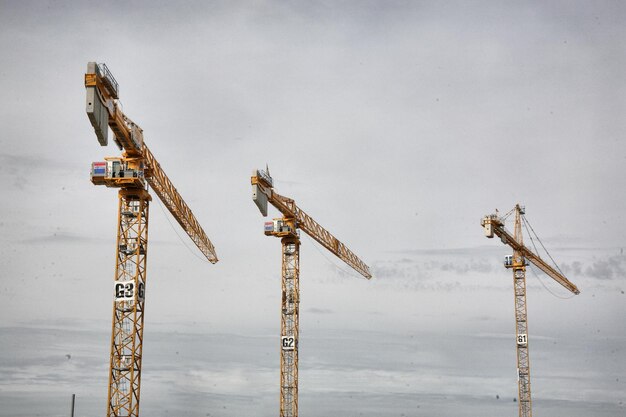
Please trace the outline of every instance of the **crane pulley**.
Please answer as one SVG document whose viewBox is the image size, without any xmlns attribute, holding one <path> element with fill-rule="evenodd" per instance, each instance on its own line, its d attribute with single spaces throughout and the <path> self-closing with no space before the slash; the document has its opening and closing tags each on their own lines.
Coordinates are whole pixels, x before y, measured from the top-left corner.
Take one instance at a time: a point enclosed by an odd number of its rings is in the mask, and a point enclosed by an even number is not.
<svg viewBox="0 0 626 417">
<path fill-rule="evenodd" d="M 279 195 L 273 188 L 273 181 L 268 170 L 254 170 L 251 179 L 253 199 L 263 216 L 267 216 L 268 202 L 277 208 L 284 217 L 265 223 L 265 235 L 281 238 L 282 248 L 282 278 L 280 372 L 280 417 L 298 417 L 298 349 L 299 327 L 299 304 L 300 300 L 299 283 L 299 249 L 300 245 L 299 230 L 303 231 L 359 273 L 368 279 L 372 277 L 368 266 L 339 240 L 296 205 L 295 200 Z"/>
<path fill-rule="evenodd" d="M 485 215 L 481 221 L 481 225 L 487 238 L 500 237 L 501 241 L 513 249 L 513 255 L 505 258 L 505 267 L 513 270 L 513 276 L 515 303 L 516 337 L 517 363 L 518 377 L 519 417 L 532 417 L 532 411 L 530 381 L 530 363 L 528 347 L 528 334 L 525 271 L 529 261 L 557 282 L 574 294 L 580 294 L 579 289 L 563 275 L 530 249 L 524 245 L 522 233 L 522 220 L 526 210 L 518 204 L 514 207 L 515 215 L 514 234 L 509 233 L 504 226 L 504 219 L 497 214 Z"/>
<path fill-rule="evenodd" d="M 122 112 L 119 103 L 119 87 L 106 65 L 89 62 L 85 76 L 86 98 L 86 111 L 100 144 L 105 147 L 108 143 L 108 129 L 113 130 L 115 142 L 123 153 L 121 157 L 107 157 L 104 162 L 93 162 L 91 169 L 91 182 L 95 184 L 119 189 L 118 224 L 110 364 L 107 412 L 107 417 L 138 417 L 139 407 L 143 340 L 147 253 L 148 247 L 148 217 L 151 198 L 148 189 L 148 184 L 154 191 L 210 263 L 218 261 L 213 245 L 189 208 L 144 142 L 142 129 Z"/>
</svg>

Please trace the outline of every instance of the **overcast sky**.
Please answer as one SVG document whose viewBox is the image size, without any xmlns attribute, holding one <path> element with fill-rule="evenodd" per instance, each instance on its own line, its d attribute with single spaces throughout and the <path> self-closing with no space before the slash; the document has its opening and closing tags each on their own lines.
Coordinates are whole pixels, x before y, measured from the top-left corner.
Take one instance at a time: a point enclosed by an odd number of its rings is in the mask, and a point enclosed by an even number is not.
<svg viewBox="0 0 626 417">
<path fill-rule="evenodd" d="M 367 282 L 306 236 L 301 250 L 301 416 L 492 416 L 517 413 L 512 278 L 501 262 L 510 251 L 497 240 L 486 240 L 480 226 L 481 216 L 522 203 L 535 230 L 581 295 L 574 297 L 539 271 L 528 271 L 528 306 L 534 406 L 537 416 L 626 416 L 626 218 L 626 82 L 626 4 L 618 2 L 207 1 L 203 2 L 129 1 L 124 2 L 0 1 L 0 214 L 0 417 L 68 415 L 70 394 L 77 393 L 79 415 L 96 416 L 105 413 L 117 211 L 116 192 L 89 182 L 90 162 L 120 154 L 115 146 L 100 147 L 86 115 L 83 77 L 88 61 L 105 62 L 119 83 L 123 111 L 144 129 L 144 139 L 215 245 L 221 262 L 208 265 L 156 198 L 151 205 L 142 413 L 157 416 L 277 415 L 278 409 L 278 351 L 280 291 L 280 241 L 263 235 L 263 219 L 251 200 L 250 173 L 268 163 L 278 192 L 289 197 L 370 265 L 375 278 Z"/>
</svg>

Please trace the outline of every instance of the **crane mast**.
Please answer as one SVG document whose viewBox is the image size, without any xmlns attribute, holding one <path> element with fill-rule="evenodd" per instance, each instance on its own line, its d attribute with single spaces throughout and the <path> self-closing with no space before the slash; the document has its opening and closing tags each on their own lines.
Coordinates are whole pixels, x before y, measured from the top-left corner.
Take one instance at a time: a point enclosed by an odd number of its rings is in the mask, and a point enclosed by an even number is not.
<svg viewBox="0 0 626 417">
<path fill-rule="evenodd" d="M 505 267 L 512 270 L 513 274 L 514 300 L 514 308 L 516 331 L 517 370 L 518 376 L 518 401 L 519 417 L 532 417 L 532 409 L 529 348 L 526 293 L 526 267 L 529 261 L 574 294 L 579 294 L 578 288 L 565 277 L 537 255 L 524 245 L 522 231 L 522 215 L 526 213 L 523 207 L 517 204 L 515 209 L 514 231 L 512 236 L 504 227 L 504 221 L 496 214 L 485 216 L 481 221 L 486 237 L 491 238 L 497 235 L 503 243 L 509 245 L 513 250 L 513 255 L 505 258 Z"/>
<path fill-rule="evenodd" d="M 93 162 L 91 172 L 91 180 L 94 185 L 102 185 L 119 189 L 116 257 L 108 397 L 107 417 L 137 417 L 139 413 L 145 303 L 149 207 L 151 199 L 148 189 L 149 184 L 161 200 L 199 249 L 212 264 L 218 261 L 214 247 L 191 211 L 144 142 L 142 129 L 121 111 L 118 100 L 118 85 L 106 65 L 89 62 L 85 76 L 85 85 L 87 94 L 86 111 L 100 144 L 105 147 L 108 142 L 108 127 L 114 132 L 114 140 L 123 153 L 121 157 L 107 157 L 104 162 Z"/>
<path fill-rule="evenodd" d="M 263 216 L 267 216 L 267 208 L 268 202 L 275 206 L 284 216 L 265 223 L 265 235 L 281 238 L 282 255 L 281 280 L 282 293 L 281 304 L 280 387 L 280 417 L 298 417 L 298 357 L 300 301 L 299 282 L 299 259 L 300 243 L 299 230 L 302 230 L 366 278 L 370 280 L 371 274 L 367 265 L 343 244 L 296 205 L 294 200 L 280 195 L 273 190 L 273 181 L 268 170 L 254 170 L 252 176 L 253 200 Z"/>
</svg>

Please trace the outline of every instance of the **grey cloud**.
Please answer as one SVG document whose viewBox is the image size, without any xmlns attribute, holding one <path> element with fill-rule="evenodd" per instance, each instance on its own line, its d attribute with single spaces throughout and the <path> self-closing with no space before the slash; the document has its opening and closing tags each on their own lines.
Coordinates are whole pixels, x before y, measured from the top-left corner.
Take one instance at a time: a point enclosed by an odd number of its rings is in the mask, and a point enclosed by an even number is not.
<svg viewBox="0 0 626 417">
<path fill-rule="evenodd" d="M 626 273 L 626 256 L 622 255 L 609 255 L 602 258 L 594 260 L 589 264 L 579 261 L 574 261 L 570 263 L 564 263 L 559 265 L 560 268 L 566 276 L 588 277 L 600 280 L 610 280 L 624 278 Z"/>
<path fill-rule="evenodd" d="M 433 249 L 405 249 L 388 253 L 406 255 L 396 260 L 373 264 L 378 275 L 388 278 L 404 278 L 418 275 L 430 277 L 433 272 L 453 272 L 460 275 L 465 275 L 471 273 L 489 274 L 497 267 L 503 252 L 499 246 L 478 246 L 474 247 Z"/>
<path fill-rule="evenodd" d="M 63 245 L 64 244 L 78 244 L 85 243 L 98 244 L 105 243 L 112 246 L 115 242 L 113 237 L 96 237 L 92 235 L 79 234 L 70 232 L 58 231 L 24 239 L 18 240 L 15 242 L 23 244 L 35 244 L 42 243 Z M 179 245 L 178 241 L 168 241 L 155 239 L 151 239 L 150 243 L 152 246 L 163 245 Z"/>
<path fill-rule="evenodd" d="M 596 261 L 585 269 L 585 274 L 588 276 L 599 279 L 612 279 L 624 276 L 626 264 L 626 257 L 620 256 L 613 256 L 603 260 Z"/>
<path fill-rule="evenodd" d="M 406 278 L 415 276 L 419 275 L 420 267 L 419 265 L 412 265 L 408 267 L 404 265 L 400 265 L 393 263 L 389 263 L 377 262 L 372 264 L 371 271 L 373 276 L 379 279 L 392 278 L 390 279 Z"/>
<path fill-rule="evenodd" d="M 83 243 L 94 243 L 109 242 L 109 239 L 99 238 L 91 236 L 77 234 L 59 231 L 37 237 L 20 240 L 18 242 L 23 244 L 44 243 L 56 243 L 60 244 Z"/>
<path fill-rule="evenodd" d="M 38 173 L 44 171 L 49 173 L 51 170 L 67 172 L 71 168 L 83 167 L 78 161 L 67 160 L 63 163 L 59 163 L 58 159 L 54 159 L 40 156 L 34 153 L 24 154 L 18 154 L 0 153 L 0 172 L 8 174 L 29 173 L 29 174 Z"/>
<path fill-rule="evenodd" d="M 453 272 L 459 275 L 466 275 L 472 273 L 479 273 L 484 274 L 491 273 L 494 269 L 495 263 L 483 259 L 479 259 L 475 261 L 467 261 L 466 259 L 438 261 L 438 260 L 423 261 L 419 263 L 415 260 L 409 260 L 405 258 L 398 261 L 385 261 L 373 263 L 372 272 L 375 277 L 382 278 L 398 279 L 419 277 L 422 278 L 430 278 L 434 276 L 438 276 L 436 272 Z"/>
<path fill-rule="evenodd" d="M 383 312 L 379 311 L 366 311 L 365 314 L 376 316 L 383 316 L 384 314 Z"/>
<path fill-rule="evenodd" d="M 498 407 L 505 414 L 504 398 L 514 398 L 515 379 L 502 374 L 515 366 L 503 352 L 510 349 L 511 334 L 476 332 L 470 335 L 416 331 L 409 334 L 396 334 L 380 331 L 329 330 L 320 328 L 310 330 L 302 337 L 301 380 L 300 403 L 320 416 L 336 415 L 337 404 L 342 404 L 367 415 L 387 417 L 412 414 L 417 409 L 436 415 L 452 415 L 461 403 L 469 416 L 484 416 L 486 407 Z M 275 395 L 278 389 L 276 337 L 235 335 L 206 332 L 189 333 L 175 326 L 171 331 L 150 331 L 147 335 L 144 363 L 145 382 L 142 392 L 142 408 L 151 415 L 164 416 L 174 414 L 198 417 L 242 415 L 271 414 L 278 404 L 266 399 Z M 9 377 L 0 380 L 0 400 L 4 404 L 0 415 L 25 416 L 44 412 L 45 405 L 59 410 L 69 398 L 64 393 L 77 392 L 82 414 L 91 415 L 101 408 L 107 381 L 108 333 L 106 324 L 97 332 L 75 329 L 68 335 L 68 327 L 82 327 L 72 321 L 55 328 L 1 328 L 0 346 L 5 354 L 0 360 L 0 370 Z M 536 362 L 552 382 L 568 381 L 578 389 L 584 389 L 585 384 L 601 384 L 604 393 L 592 405 L 574 400 L 559 402 L 559 409 L 571 416 L 593 415 L 599 417 L 613 417 L 619 409 L 614 399 L 620 398 L 619 384 L 606 384 L 604 375 L 593 373 L 582 378 L 570 368 L 569 361 Z M 597 349 L 599 341 L 582 341 L 568 353 L 571 361 L 581 360 L 589 348 Z M 535 335 L 534 340 L 551 356 L 560 354 L 560 347 L 547 343 L 553 339 Z M 541 395 L 544 403 L 561 398 L 559 390 L 545 388 Z M 474 348 L 471 353 L 456 344 L 460 335 Z M 596 355 L 590 359 L 596 367 L 603 355 Z M 28 414 L 18 414 L 24 404 L 28 404 Z M 72 361 L 66 361 L 64 354 L 72 352 Z M 498 404 L 495 399 L 496 392 L 502 398 Z M 10 349 L 19 342 L 20 350 Z M 469 355 L 474 363 L 468 364 Z"/>
<path fill-rule="evenodd" d="M 582 272 L 583 264 L 579 261 L 575 261 L 571 263 L 565 263 L 559 266 L 565 275 L 570 275 L 568 274 L 576 275 L 580 275 Z"/>
<path fill-rule="evenodd" d="M 305 183 L 304 182 L 296 181 L 282 180 L 274 178 L 273 177 L 275 185 L 277 186 L 281 185 L 298 186 L 305 185 Z"/>
<path fill-rule="evenodd" d="M 421 260 L 416 257 L 412 258 L 403 257 L 396 260 L 388 260 L 375 262 L 372 267 L 373 274 L 377 277 L 387 279 L 426 278 L 439 277 L 436 272 L 451 272 L 462 276 L 470 274 L 491 274 L 500 268 L 499 256 L 503 252 L 495 253 L 490 258 L 478 257 L 478 253 L 483 253 L 484 248 L 470 248 L 466 249 L 454 249 L 434 250 L 402 251 L 402 253 L 413 253 L 420 256 Z M 577 261 L 558 264 L 565 276 L 575 276 L 588 277 L 603 280 L 609 280 L 623 277 L 626 273 L 626 256 L 621 255 L 604 255 L 591 262 Z M 579 252 L 579 248 L 567 249 L 561 251 L 573 252 Z"/>
<path fill-rule="evenodd" d="M 38 182 L 35 178 L 40 178 L 47 177 L 51 175 L 62 175 L 64 178 L 64 184 L 68 182 L 67 178 L 74 177 L 77 171 L 85 168 L 76 161 L 67 160 L 61 163 L 52 159 L 32 154 L 27 155 L 9 154 L 5 153 L 0 155 L 0 175 L 7 186 L 9 184 L 15 189 L 22 191 L 27 187 Z"/>
<path fill-rule="evenodd" d="M 307 309 L 307 311 L 308 312 L 315 314 L 333 314 L 334 312 L 333 310 L 324 308 L 318 308 L 314 307 Z"/>
<path fill-rule="evenodd" d="M 0 170 L 8 170 L 10 171 L 15 169 L 28 167 L 29 169 L 46 168 L 50 168 L 58 165 L 52 160 L 53 159 L 30 155 L 21 155 L 4 153 L 0 153 Z"/>
<path fill-rule="evenodd" d="M 459 274 L 464 274 L 476 272 L 481 273 L 488 273 L 492 272 L 493 268 L 493 264 L 488 262 L 484 260 L 480 260 L 476 262 L 464 263 L 466 264 L 453 262 L 443 263 L 439 265 L 439 269 L 443 271 L 453 271 Z"/>
<path fill-rule="evenodd" d="M 483 255 L 502 252 L 497 246 L 489 245 L 481 245 L 481 246 L 453 248 L 417 249 L 409 248 L 388 252 L 393 253 L 415 255 L 430 255 L 439 256 L 454 255 L 475 256 L 481 254 Z"/>
<path fill-rule="evenodd" d="M 495 317 L 483 315 L 484 316 L 476 316 L 471 318 L 472 320 L 477 321 L 483 322 L 486 321 L 494 321 L 495 319 Z"/>
</svg>

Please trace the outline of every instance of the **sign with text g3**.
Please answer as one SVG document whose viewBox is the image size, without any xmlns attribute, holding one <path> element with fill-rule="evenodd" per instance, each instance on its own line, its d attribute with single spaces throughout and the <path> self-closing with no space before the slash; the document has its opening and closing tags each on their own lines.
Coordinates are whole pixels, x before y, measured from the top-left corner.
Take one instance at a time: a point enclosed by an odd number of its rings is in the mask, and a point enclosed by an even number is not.
<svg viewBox="0 0 626 417">
<path fill-rule="evenodd" d="M 115 281 L 114 286 L 115 298 L 115 302 L 129 301 L 133 301 L 135 298 L 135 281 Z M 145 289 L 144 285 L 141 281 L 138 285 L 137 297 L 139 301 L 143 301 L 144 297 Z"/>
</svg>

